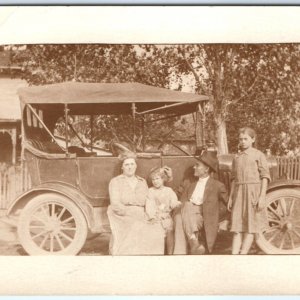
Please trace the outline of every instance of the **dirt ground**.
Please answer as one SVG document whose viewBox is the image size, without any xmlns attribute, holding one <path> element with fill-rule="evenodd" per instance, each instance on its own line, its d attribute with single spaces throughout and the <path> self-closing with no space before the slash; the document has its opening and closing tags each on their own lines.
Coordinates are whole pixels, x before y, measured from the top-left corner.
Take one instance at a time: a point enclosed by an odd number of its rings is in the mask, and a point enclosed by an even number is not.
<svg viewBox="0 0 300 300">
<path fill-rule="evenodd" d="M 16 227 L 12 226 L 4 219 L 0 218 L 0 255 L 5 256 L 5 255 L 12 256 L 26 256 L 27 254 L 22 247 L 18 242 Z M 108 255 L 108 247 L 110 236 L 109 234 L 101 234 L 92 239 L 88 239 L 79 255 L 87 256 L 98 255 Z"/>
<path fill-rule="evenodd" d="M 18 242 L 16 228 L 10 224 L 4 219 L 0 218 L 0 255 L 5 256 L 22 256 L 27 254 Z M 88 239 L 79 255 L 84 256 L 89 256 L 108 255 L 108 247 L 110 236 L 110 234 L 102 234 L 97 236 L 92 239 Z M 213 254 L 218 255 L 230 255 L 231 249 L 232 233 L 225 231 L 221 231 L 218 236 L 218 237 Z M 250 254 L 255 255 L 264 253 L 254 244 L 251 249 Z"/>
</svg>

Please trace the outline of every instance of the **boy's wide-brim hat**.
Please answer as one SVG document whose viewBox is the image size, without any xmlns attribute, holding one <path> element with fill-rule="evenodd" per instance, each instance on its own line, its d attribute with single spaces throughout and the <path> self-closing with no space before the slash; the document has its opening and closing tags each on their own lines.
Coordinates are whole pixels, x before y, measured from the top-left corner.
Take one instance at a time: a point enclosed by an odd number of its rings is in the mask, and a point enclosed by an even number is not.
<svg viewBox="0 0 300 300">
<path fill-rule="evenodd" d="M 217 152 L 215 151 L 204 151 L 201 155 L 201 156 L 196 157 L 196 159 L 202 162 L 209 167 L 212 171 L 217 172 L 218 166 Z"/>
</svg>

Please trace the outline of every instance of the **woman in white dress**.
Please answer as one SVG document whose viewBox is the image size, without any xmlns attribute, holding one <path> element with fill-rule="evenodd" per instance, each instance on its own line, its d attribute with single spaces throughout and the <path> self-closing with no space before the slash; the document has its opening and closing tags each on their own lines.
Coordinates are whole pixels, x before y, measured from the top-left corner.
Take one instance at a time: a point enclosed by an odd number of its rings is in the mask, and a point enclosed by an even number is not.
<svg viewBox="0 0 300 300">
<path fill-rule="evenodd" d="M 145 211 L 145 205 L 148 192 L 148 188 L 146 180 L 136 175 L 136 170 L 137 166 L 135 153 L 128 152 L 121 155 L 122 165 L 122 174 L 113 178 L 109 184 L 110 205 L 107 212 L 112 232 L 112 236 L 110 244 L 110 254 L 115 255 L 164 255 L 164 231 L 160 224 L 156 223 L 148 223 Z"/>
</svg>

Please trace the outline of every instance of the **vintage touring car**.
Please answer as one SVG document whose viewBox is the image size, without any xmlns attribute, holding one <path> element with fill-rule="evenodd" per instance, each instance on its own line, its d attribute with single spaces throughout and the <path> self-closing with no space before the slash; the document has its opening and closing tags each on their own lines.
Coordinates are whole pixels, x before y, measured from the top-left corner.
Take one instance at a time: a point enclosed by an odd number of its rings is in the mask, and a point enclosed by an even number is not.
<svg viewBox="0 0 300 300">
<path fill-rule="evenodd" d="M 146 147 L 144 142 L 142 148 L 137 149 L 138 163 L 137 173 L 145 178 L 152 167 L 167 165 L 173 169 L 174 178 L 172 184 L 175 189 L 192 170 L 195 160 L 194 154 L 196 147 L 204 147 L 203 121 L 205 104 L 208 100 L 207 96 L 181 92 L 135 83 L 89 83 L 68 82 L 41 86 L 26 87 L 19 90 L 22 115 L 22 127 L 23 159 L 28 167 L 33 187 L 17 198 L 8 209 L 8 215 L 18 216 L 18 235 L 21 244 L 29 255 L 75 255 L 81 250 L 89 233 L 101 233 L 110 231 L 106 210 L 109 203 L 108 186 L 110 179 L 120 173 L 120 163 L 118 159 L 118 150 L 122 151 L 128 148 L 123 144 L 112 141 L 110 150 L 100 149 L 93 144 L 93 129 L 95 117 L 100 115 L 131 116 L 133 135 L 138 127 L 142 130 L 148 125 L 165 119 L 188 115 L 193 115 L 195 122 L 195 147 L 186 148 L 177 143 L 169 136 L 162 137 L 160 144 L 156 149 Z M 293 180 L 277 180 L 276 167 L 276 160 L 269 156 L 270 168 L 273 180 L 269 186 L 267 195 L 268 207 L 269 228 L 258 236 L 257 242 L 263 251 L 272 254 L 300 254 L 300 221 L 298 217 L 300 210 L 300 182 Z M 71 121 L 78 116 L 84 116 L 90 119 L 90 139 L 88 145 L 74 128 Z M 232 155 L 219 156 L 219 179 L 225 182 L 229 189 Z M 64 133 L 63 140 L 55 134 L 58 123 L 63 123 Z M 80 145 L 71 145 L 70 132 L 78 138 Z M 221 207 L 221 215 L 226 211 L 226 207 Z M 177 150 L 169 152 L 170 147 Z"/>
</svg>

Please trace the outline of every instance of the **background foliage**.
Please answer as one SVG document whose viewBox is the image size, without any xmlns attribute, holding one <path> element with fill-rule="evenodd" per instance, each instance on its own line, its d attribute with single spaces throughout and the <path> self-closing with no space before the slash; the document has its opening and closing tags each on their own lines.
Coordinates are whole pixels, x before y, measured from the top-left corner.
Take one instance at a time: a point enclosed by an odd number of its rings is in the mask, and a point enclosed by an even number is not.
<svg viewBox="0 0 300 300">
<path fill-rule="evenodd" d="M 220 153 L 237 150 L 237 128 L 245 126 L 252 126 L 258 133 L 258 143 L 260 150 L 271 149 L 273 153 L 282 154 L 292 150 L 296 152 L 300 141 L 299 126 L 299 87 L 300 51 L 298 44 L 198 44 L 196 45 L 28 45 L 25 50 L 16 52 L 14 60 L 23 66 L 25 79 L 31 84 L 37 85 L 72 80 L 90 82 L 138 82 L 151 85 L 204 94 L 210 96 L 210 101 L 206 108 L 207 130 L 206 139 L 213 138 L 218 146 Z M 95 120 L 98 137 L 108 134 L 106 128 L 115 128 L 107 139 L 116 138 L 116 131 L 118 134 L 117 139 L 128 140 L 130 129 L 125 127 L 117 128 L 116 118 L 113 116 L 109 118 Z M 170 121 L 163 126 L 149 127 L 148 135 L 164 136 L 173 125 L 175 121 Z M 139 137 L 137 136 L 129 142 L 136 143 Z M 80 125 L 83 129 L 87 124 L 83 121 Z M 129 124 L 127 119 L 123 124 Z"/>
</svg>

